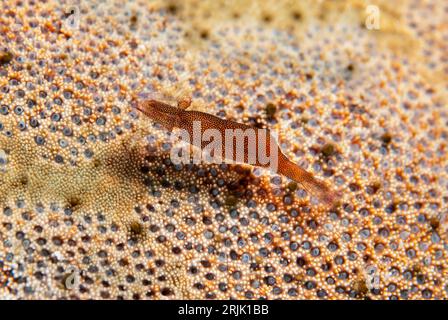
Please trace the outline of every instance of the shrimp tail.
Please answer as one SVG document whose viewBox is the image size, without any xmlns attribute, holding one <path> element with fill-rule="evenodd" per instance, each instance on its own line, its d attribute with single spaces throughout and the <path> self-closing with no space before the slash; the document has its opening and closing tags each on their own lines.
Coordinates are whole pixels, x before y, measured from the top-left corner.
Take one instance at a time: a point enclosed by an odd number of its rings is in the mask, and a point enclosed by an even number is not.
<svg viewBox="0 0 448 320">
<path fill-rule="evenodd" d="M 293 180 L 302 185 L 305 190 L 309 193 L 314 196 L 322 203 L 327 206 L 333 206 L 337 203 L 341 196 L 341 193 L 333 190 L 328 187 L 324 182 L 317 179 L 310 173 L 300 167 L 296 164 L 285 158 L 280 164 L 277 172 Z"/>
</svg>

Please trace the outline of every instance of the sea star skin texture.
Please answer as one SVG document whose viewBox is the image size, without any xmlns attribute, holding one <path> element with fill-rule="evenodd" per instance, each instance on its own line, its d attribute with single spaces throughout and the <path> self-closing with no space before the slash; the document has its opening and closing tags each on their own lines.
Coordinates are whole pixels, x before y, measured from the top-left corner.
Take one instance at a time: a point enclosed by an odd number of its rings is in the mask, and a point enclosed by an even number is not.
<svg viewBox="0 0 448 320">
<path fill-rule="evenodd" d="M 447 246 L 448 180 L 446 88 L 446 7 L 439 11 L 438 2 L 404 1 L 398 5 L 380 1 L 381 29 L 369 30 L 364 26 L 365 6 L 358 1 L 337 2 L 243 1 L 138 1 L 80 1 L 0 1 L 0 267 L 0 297 L 11 299 L 260 299 L 446 299 L 448 295 Z M 165 130 L 136 112 L 135 104 L 153 93 L 172 94 L 185 87 L 192 93 L 192 108 L 226 119 L 279 132 L 279 146 L 291 160 L 344 193 L 339 207 L 330 209 L 313 202 L 303 189 L 284 178 L 244 166 L 206 164 L 174 166 L 168 157 L 171 146 Z"/>
</svg>

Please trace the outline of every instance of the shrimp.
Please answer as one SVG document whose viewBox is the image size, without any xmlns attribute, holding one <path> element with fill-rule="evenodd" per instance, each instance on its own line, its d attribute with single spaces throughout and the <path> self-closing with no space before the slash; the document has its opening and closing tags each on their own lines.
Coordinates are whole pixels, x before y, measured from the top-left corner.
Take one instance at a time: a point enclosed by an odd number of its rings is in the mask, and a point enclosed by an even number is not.
<svg viewBox="0 0 448 320">
<path fill-rule="evenodd" d="M 148 99 L 138 103 L 136 108 L 147 117 L 161 124 L 170 131 L 174 128 L 178 128 L 187 131 L 190 136 L 193 136 L 194 122 L 198 120 L 201 124 L 201 135 L 208 129 L 216 129 L 223 137 L 226 133 L 226 130 L 241 130 L 241 132 L 249 129 L 255 131 L 256 148 L 265 148 L 264 152 L 269 156 L 273 149 L 278 156 L 277 163 L 277 173 L 287 177 L 303 186 L 304 189 L 324 204 L 328 206 L 334 206 L 342 194 L 332 190 L 321 181 L 292 161 L 283 153 L 268 129 L 257 128 L 230 120 L 226 120 L 204 112 L 185 110 L 192 104 L 190 99 L 179 101 L 177 107 L 154 99 Z M 224 159 L 241 162 L 259 167 L 268 167 L 268 164 L 260 161 L 256 159 L 255 163 L 249 161 L 250 156 L 249 147 L 249 141 L 244 142 L 244 157 L 236 159 L 236 145 L 233 144 L 234 151 L 230 157 L 224 151 L 226 148 L 223 141 L 221 157 Z M 187 141 L 202 150 L 205 148 L 206 141 L 201 141 L 198 143 Z M 264 143 L 259 143 L 261 137 L 265 137 Z"/>
</svg>

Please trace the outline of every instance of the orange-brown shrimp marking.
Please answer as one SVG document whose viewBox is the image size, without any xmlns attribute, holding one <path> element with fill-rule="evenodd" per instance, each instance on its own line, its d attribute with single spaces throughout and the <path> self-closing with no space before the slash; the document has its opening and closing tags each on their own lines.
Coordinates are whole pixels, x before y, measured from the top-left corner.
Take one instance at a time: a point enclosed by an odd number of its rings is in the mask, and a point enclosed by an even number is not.
<svg viewBox="0 0 448 320">
<path fill-rule="evenodd" d="M 193 137 L 193 121 L 200 121 L 202 134 L 206 129 L 216 129 L 224 136 L 225 129 L 242 129 L 240 130 L 250 129 L 255 130 L 257 136 L 264 130 L 268 130 L 267 138 L 265 143 L 266 153 L 268 154 L 272 143 L 277 150 L 278 158 L 278 173 L 287 177 L 302 185 L 309 193 L 315 196 L 322 202 L 327 205 L 334 205 L 340 196 L 340 193 L 333 191 L 321 181 L 317 179 L 311 174 L 290 160 L 281 151 L 277 143 L 270 133 L 268 129 L 260 129 L 233 121 L 229 120 L 225 120 L 207 113 L 196 111 L 190 111 L 184 110 L 189 106 L 190 102 L 179 102 L 179 106 L 175 107 L 165 103 L 151 99 L 140 102 L 136 108 L 148 117 L 160 123 L 170 130 L 174 128 L 179 128 L 187 131 Z M 247 163 L 248 146 L 245 142 L 244 147 L 245 159 L 244 163 Z M 257 161 L 254 166 L 266 167 L 266 164 L 262 164 Z M 222 145 L 223 152 L 222 157 L 225 158 L 224 150 L 226 146 Z M 203 143 L 195 147 L 205 148 Z M 232 155 L 236 155 L 235 151 Z M 233 158 L 229 160 L 237 160 Z"/>
</svg>

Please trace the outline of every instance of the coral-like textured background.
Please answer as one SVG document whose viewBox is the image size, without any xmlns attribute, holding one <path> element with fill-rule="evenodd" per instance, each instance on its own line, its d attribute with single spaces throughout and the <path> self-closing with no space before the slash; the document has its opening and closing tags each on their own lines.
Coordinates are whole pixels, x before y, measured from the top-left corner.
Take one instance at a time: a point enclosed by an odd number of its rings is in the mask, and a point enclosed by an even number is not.
<svg viewBox="0 0 448 320">
<path fill-rule="evenodd" d="M 14 299 L 102 298 L 107 299 L 365 299 L 446 299 L 448 294 L 447 247 L 448 184 L 447 39 L 448 6 L 444 1 L 154 1 L 4 1 L 0 3 L 0 297 Z M 328 209 L 311 199 L 300 185 L 275 174 L 243 165 L 172 165 L 170 158 L 168 131 L 135 111 L 135 103 L 150 93 L 174 98 L 181 92 L 192 96 L 192 109 L 279 132 L 280 148 L 293 160 L 343 194 L 340 205 Z"/>
</svg>

